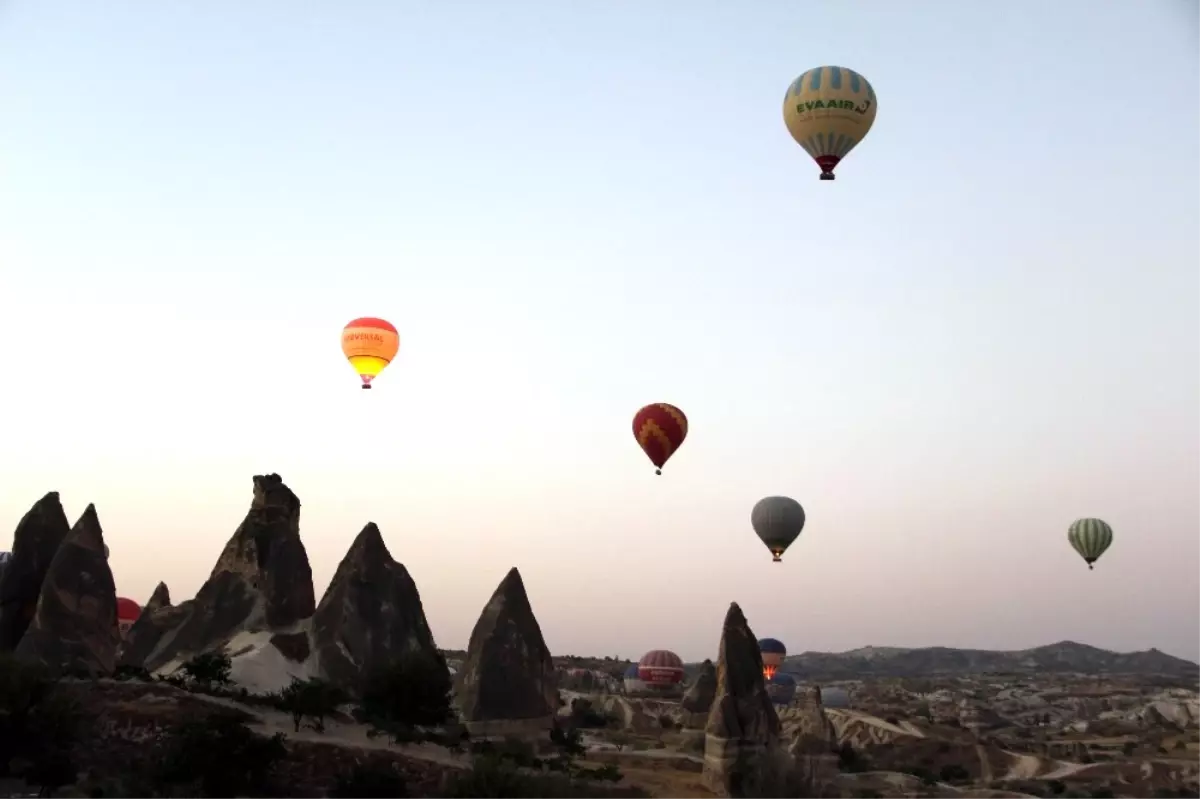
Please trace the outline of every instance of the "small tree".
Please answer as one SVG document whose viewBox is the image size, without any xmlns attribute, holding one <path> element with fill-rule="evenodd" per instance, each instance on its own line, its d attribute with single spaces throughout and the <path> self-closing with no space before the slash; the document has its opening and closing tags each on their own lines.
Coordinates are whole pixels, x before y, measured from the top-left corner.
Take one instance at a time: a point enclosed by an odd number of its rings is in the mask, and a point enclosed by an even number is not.
<svg viewBox="0 0 1200 799">
<path fill-rule="evenodd" d="M 230 657 L 222 652 L 218 651 L 197 654 L 182 665 L 182 671 L 195 683 L 204 688 L 209 688 L 215 685 L 223 686 L 229 684 L 232 665 Z"/>
<path fill-rule="evenodd" d="M 293 677 L 291 684 L 279 693 L 279 708 L 292 715 L 295 731 L 299 733 L 302 722 L 306 717 L 310 719 L 310 725 L 317 733 L 323 733 L 325 729 L 325 718 L 336 711 L 337 707 L 349 698 L 341 688 L 320 678 L 303 680 Z"/>
<path fill-rule="evenodd" d="M 452 682 L 446 662 L 439 652 L 432 655 L 421 653 L 409 653 L 387 667 L 376 670 L 367 676 L 361 692 L 360 707 L 363 719 L 378 726 L 400 725 L 409 727 L 442 725 L 453 718 L 451 699 Z"/>
</svg>

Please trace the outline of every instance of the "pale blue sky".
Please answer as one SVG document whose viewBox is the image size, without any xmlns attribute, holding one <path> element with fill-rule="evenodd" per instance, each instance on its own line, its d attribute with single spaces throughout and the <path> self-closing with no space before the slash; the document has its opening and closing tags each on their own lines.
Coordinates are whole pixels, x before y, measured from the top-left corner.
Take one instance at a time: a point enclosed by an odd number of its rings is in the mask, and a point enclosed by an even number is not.
<svg viewBox="0 0 1200 799">
<path fill-rule="evenodd" d="M 249 504 L 251 474 L 278 470 L 304 501 L 302 528 L 320 595 L 353 536 L 371 519 L 415 578 L 440 645 L 462 647 L 483 604 L 509 566 L 518 565 L 554 652 L 630 655 L 663 646 L 692 659 L 713 654 L 727 602 L 740 601 L 758 635 L 781 637 L 794 651 L 875 645 L 1028 646 L 1069 638 L 1120 650 L 1155 646 L 1196 659 L 1200 610 L 1200 372 L 1196 3 L 1156 2 L 533 2 L 9 0 L 0 12 L 0 525 L 10 528 L 44 491 L 58 489 L 72 518 L 96 502 L 121 592 L 143 601 L 161 578 L 179 600 L 193 595 Z M 782 93 L 798 73 L 823 63 L 850 66 L 873 81 L 880 108 L 875 128 L 828 184 L 784 130 Z M 337 348 L 341 325 L 357 315 L 383 315 L 401 330 L 401 355 L 367 394 Z M 691 418 L 690 439 L 657 479 L 629 432 L 633 411 L 652 400 L 677 403 Z M 752 503 L 774 492 L 795 496 L 809 512 L 808 529 L 778 565 L 748 527 Z M 1090 574 L 1064 540 L 1068 523 L 1087 514 L 1112 522 L 1117 543 Z"/>
</svg>

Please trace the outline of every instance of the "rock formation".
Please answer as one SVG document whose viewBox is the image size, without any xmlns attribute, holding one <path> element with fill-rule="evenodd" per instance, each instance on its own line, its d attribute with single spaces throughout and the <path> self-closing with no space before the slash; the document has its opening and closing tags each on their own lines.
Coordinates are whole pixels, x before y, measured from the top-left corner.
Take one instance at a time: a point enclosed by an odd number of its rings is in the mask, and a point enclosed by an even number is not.
<svg viewBox="0 0 1200 799">
<path fill-rule="evenodd" d="M 798 692 L 796 702 L 798 706 L 792 716 L 795 721 L 794 738 L 788 751 L 795 756 L 825 754 L 835 751 L 837 743 L 837 735 L 833 725 L 825 714 L 822 702 L 820 686 L 809 685 L 801 688 Z"/>
<path fill-rule="evenodd" d="M 191 601 L 185 602 L 178 606 L 171 606 L 169 590 L 165 583 L 159 582 L 138 618 L 127 632 L 121 647 L 118 652 L 118 665 L 138 667 L 142 667 L 167 634 L 175 631 L 187 617 L 191 609 Z"/>
<path fill-rule="evenodd" d="M 170 610 L 180 617 L 174 630 L 166 627 L 163 610 L 141 614 L 155 628 L 161 620 L 165 629 L 141 664 L 153 671 L 201 652 L 223 647 L 240 633 L 286 628 L 312 616 L 315 606 L 310 564 L 299 534 L 300 501 L 277 474 L 253 477 L 254 493 L 250 510 L 225 547 L 209 577 L 192 600 Z M 145 645 L 132 635 L 139 627 L 135 624 L 125 649 L 125 660 L 133 664 Z"/>
<path fill-rule="evenodd" d="M 756 638 L 738 605 L 732 602 L 724 621 L 716 672 L 716 691 L 705 730 L 704 779 L 713 790 L 737 796 L 751 769 L 779 755 L 780 722 L 766 690 L 762 661 Z"/>
<path fill-rule="evenodd" d="M 358 535 L 340 564 L 313 617 L 312 636 L 318 669 L 325 677 L 351 691 L 359 690 L 363 677 L 372 670 L 398 660 L 401 655 L 417 653 L 435 657 L 437 653 L 417 587 L 405 567 L 392 558 L 375 523 L 369 523 Z"/>
<path fill-rule="evenodd" d="M 93 505 L 89 505 L 54 555 L 42 586 L 33 620 L 15 648 L 16 656 L 66 670 L 108 674 L 114 670 L 120 638 L 118 629 L 115 584 L 104 551 L 103 533 Z"/>
<path fill-rule="evenodd" d="M 684 725 L 688 727 L 702 727 L 706 725 L 708 716 L 716 695 L 717 683 L 717 671 L 711 660 L 706 659 L 703 663 L 697 677 L 684 694 L 680 704 L 684 713 Z"/>
<path fill-rule="evenodd" d="M 71 531 L 57 492 L 49 492 L 22 517 L 15 531 L 11 557 L 0 581 L 0 651 L 13 651 L 33 619 L 41 589 L 51 562 L 60 546 Z"/>
<path fill-rule="evenodd" d="M 471 634 L 465 663 L 459 675 L 456 691 L 462 717 L 472 734 L 486 735 L 519 732 L 542 732 L 550 727 L 557 709 L 557 688 L 551 655 L 532 610 L 519 571 L 513 567 L 501 582 L 485 607 Z"/>
</svg>

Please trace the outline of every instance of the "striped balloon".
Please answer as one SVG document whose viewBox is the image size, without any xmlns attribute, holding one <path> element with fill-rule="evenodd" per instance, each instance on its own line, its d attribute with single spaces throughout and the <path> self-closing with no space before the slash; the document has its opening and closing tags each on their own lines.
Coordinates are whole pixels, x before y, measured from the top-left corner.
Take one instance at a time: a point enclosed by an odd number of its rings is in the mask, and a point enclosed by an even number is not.
<svg viewBox="0 0 1200 799">
<path fill-rule="evenodd" d="M 873 125 L 877 111 L 877 100 L 871 84 L 861 75 L 851 69 L 835 66 L 821 66 L 806 71 L 791 84 L 785 94 L 783 112 L 786 127 L 795 140 L 821 168 L 820 180 L 834 180 L 834 168 L 861 142 Z"/>
<path fill-rule="evenodd" d="M 363 317 L 351 321 L 343 329 L 341 339 L 343 353 L 360 377 L 363 389 L 370 389 L 372 380 L 379 376 L 397 354 L 399 347 L 399 336 L 395 327 L 385 320 L 373 317 Z"/>
<path fill-rule="evenodd" d="M 636 413 L 633 422 L 633 432 L 639 445 L 656 467 L 656 474 L 661 474 L 661 469 L 687 437 L 688 421 L 683 412 L 677 407 L 667 403 L 653 403 L 642 408 Z"/>
<path fill-rule="evenodd" d="M 1094 518 L 1083 518 L 1076 521 L 1070 525 L 1068 532 L 1068 540 L 1071 545 L 1084 559 L 1089 569 L 1093 569 L 1093 565 L 1110 546 L 1113 539 L 1112 527 L 1102 520 Z"/>
<path fill-rule="evenodd" d="M 653 650 L 643 655 L 638 664 L 638 678 L 650 686 L 668 686 L 676 684 L 682 681 L 684 676 L 683 664 L 681 658 L 673 652 L 666 650 Z"/>
</svg>

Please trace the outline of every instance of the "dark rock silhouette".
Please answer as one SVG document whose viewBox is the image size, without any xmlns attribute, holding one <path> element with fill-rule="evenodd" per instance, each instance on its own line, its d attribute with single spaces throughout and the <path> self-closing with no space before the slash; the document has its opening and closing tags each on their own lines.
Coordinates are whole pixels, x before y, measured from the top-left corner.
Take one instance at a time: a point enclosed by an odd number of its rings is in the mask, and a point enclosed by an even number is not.
<svg viewBox="0 0 1200 799">
<path fill-rule="evenodd" d="M 120 638 L 117 622 L 117 606 L 114 580 L 104 553 L 103 533 L 93 505 L 89 505 L 56 552 L 43 582 L 34 618 L 14 650 L 18 657 L 66 670 L 87 671 L 96 675 L 109 674 L 114 670 Z"/>
<path fill-rule="evenodd" d="M 681 706 L 684 713 L 684 725 L 690 727 L 704 727 L 716 695 L 717 683 L 717 671 L 712 661 L 706 659 L 701 666 L 700 672 L 684 694 L 681 700 Z"/>
<path fill-rule="evenodd" d="M 437 652 L 416 585 L 404 566 L 393 559 L 375 523 L 368 523 L 356 538 L 341 562 L 314 615 L 312 626 L 313 646 L 318 658 L 318 668 L 328 679 L 353 692 L 361 687 L 363 677 L 372 670 L 398 660 L 403 654 L 421 654 L 436 657 Z"/>
<path fill-rule="evenodd" d="M 557 690 L 555 670 L 550 653 L 533 612 L 520 574 L 514 566 L 501 582 L 485 607 L 471 634 L 465 662 L 458 678 L 456 692 L 462 717 L 472 734 L 504 734 L 510 732 L 534 732 L 550 728 L 557 709 Z"/>
<path fill-rule="evenodd" d="M 172 606 L 169 590 L 165 583 L 159 582 L 138 618 L 127 632 L 118 653 L 118 665 L 143 667 L 149 656 L 168 633 L 173 633 L 188 615 L 191 609 L 191 601 L 185 602 L 178 606 Z"/>
<path fill-rule="evenodd" d="M 719 649 L 715 695 L 705 730 L 704 778 L 712 789 L 738 796 L 743 778 L 755 762 L 778 756 L 781 731 L 779 719 L 766 690 L 761 655 L 756 638 L 738 604 L 732 602 L 725 618 Z"/>
<path fill-rule="evenodd" d="M 167 629 L 161 611 L 141 616 L 156 626 L 162 620 L 165 629 L 140 665 L 133 658 L 145 648 L 134 636 L 138 623 L 130 631 L 130 640 L 124 651 L 124 660 L 154 670 L 201 652 L 222 647 L 239 632 L 286 628 L 312 616 L 315 606 L 310 565 L 299 535 L 300 501 L 277 474 L 253 477 L 254 493 L 250 510 L 225 547 L 209 577 L 192 600 L 172 609 L 181 618 L 176 629 Z"/>
<path fill-rule="evenodd" d="M 0 651 L 13 651 L 33 619 L 42 585 L 55 554 L 70 532 L 70 527 L 57 492 L 49 492 L 42 498 L 22 517 L 15 531 L 11 557 L 0 580 Z"/>
</svg>

